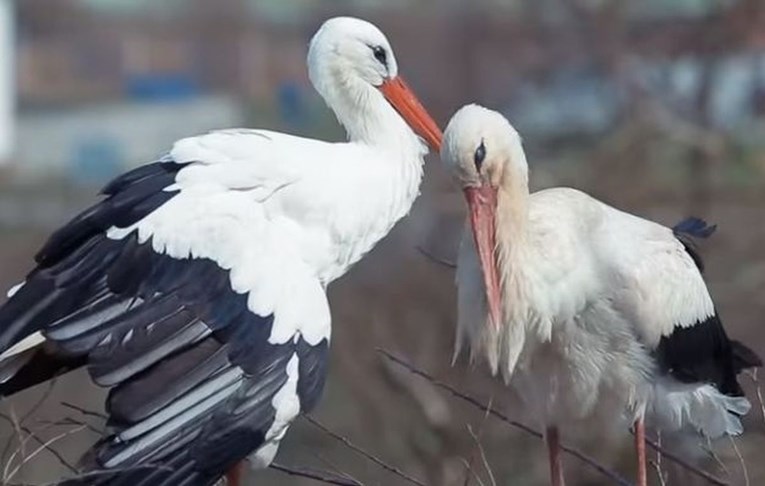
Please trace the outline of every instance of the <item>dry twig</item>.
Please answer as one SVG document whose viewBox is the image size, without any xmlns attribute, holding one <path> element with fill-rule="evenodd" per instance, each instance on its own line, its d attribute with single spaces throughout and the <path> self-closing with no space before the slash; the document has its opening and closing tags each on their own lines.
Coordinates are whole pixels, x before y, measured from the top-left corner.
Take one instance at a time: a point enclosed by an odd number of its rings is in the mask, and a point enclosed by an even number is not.
<svg viewBox="0 0 765 486">
<path fill-rule="evenodd" d="M 10 481 L 21 469 L 26 463 L 30 461 L 41 452 L 44 450 L 49 450 L 54 443 L 62 439 L 85 429 L 85 426 L 81 426 L 57 435 L 44 443 L 36 449 L 20 463 L 6 476 L 4 471 L 3 481 L 6 483 Z M 12 464 L 13 457 L 12 457 L 8 464 Z"/>
<path fill-rule="evenodd" d="M 346 486 L 363 486 L 363 484 L 354 480 L 328 474 L 323 472 L 300 468 L 289 467 L 276 463 L 271 463 L 270 468 L 292 476 L 303 477 L 327 484 Z"/>
<path fill-rule="evenodd" d="M 763 395 L 761 387 L 758 378 L 758 368 L 753 368 L 755 369 L 745 371 L 747 375 L 748 375 L 755 385 L 755 391 L 758 402 L 760 407 L 761 415 L 765 422 L 765 403 L 763 399 Z"/>
<path fill-rule="evenodd" d="M 476 399 L 459 391 L 452 386 L 438 380 L 427 373 L 421 370 L 383 349 L 377 347 L 377 352 L 415 374 L 425 379 L 441 389 L 445 390 L 454 396 L 491 415 L 510 425 L 523 431 L 532 436 L 542 439 L 543 435 L 536 430 L 522 423 L 513 420 Z M 563 444 L 560 448 L 567 453 L 579 459 L 616 483 L 622 486 L 631 486 L 631 483 L 616 473 L 601 465 L 595 460 L 584 453 Z"/>
<path fill-rule="evenodd" d="M 434 254 L 425 248 L 421 246 L 416 246 L 416 249 L 424 256 L 435 263 L 439 264 L 448 268 L 456 269 L 457 265 L 454 261 L 449 260 L 445 258 L 439 257 Z"/>
<path fill-rule="evenodd" d="M 531 427 L 513 420 L 476 399 L 435 378 L 382 348 L 377 348 L 378 352 L 388 359 L 398 364 L 413 373 L 423 378 L 442 389 L 483 411 L 487 411 L 500 420 L 537 438 L 542 438 L 542 434 Z M 729 483 L 713 475 L 694 466 L 673 453 L 665 449 L 650 438 L 646 437 L 646 445 L 693 474 L 717 486 L 727 486 Z M 616 483 L 624 486 L 632 484 L 616 473 L 605 467 L 589 456 L 571 447 L 562 445 L 561 449 L 567 453 L 579 459 Z"/>
<path fill-rule="evenodd" d="M 468 431 L 475 441 L 477 451 L 480 455 L 484 463 L 484 466 L 487 471 L 494 486 L 496 486 L 493 473 L 490 467 L 481 443 L 480 440 L 483 430 L 485 424 L 490 415 L 488 411 L 492 408 L 493 396 L 489 401 L 487 409 L 482 420 L 477 434 L 473 432 L 472 428 L 468 424 L 467 427 Z M 476 452 L 472 452 L 469 460 L 463 460 L 466 467 L 466 477 L 463 486 L 468 486 L 471 473 L 479 483 L 483 486 L 483 482 L 478 475 L 473 469 L 473 463 L 475 459 Z"/>
<path fill-rule="evenodd" d="M 728 436 L 735 454 L 736 454 L 741 466 L 744 479 L 744 486 L 750 486 L 750 481 L 747 467 L 744 459 L 742 455 L 739 450 L 734 437 L 732 436 Z"/>
<path fill-rule="evenodd" d="M 662 447 L 646 435 L 645 441 L 647 446 L 658 452 L 661 452 L 663 456 L 683 468 L 687 471 L 705 480 L 711 484 L 718 486 L 729 486 L 729 482 L 719 478 L 691 464 L 677 455 Z M 725 466 L 713 452 L 710 445 L 709 450 L 711 454 L 725 470 Z"/>
<path fill-rule="evenodd" d="M 410 483 L 420 486 L 425 486 L 424 483 L 410 476 L 394 466 L 390 465 L 368 452 L 355 445 L 347 438 L 336 433 L 325 426 L 309 415 L 303 415 L 309 423 L 341 443 L 350 449 L 366 458 L 386 470 L 396 475 Z"/>
<path fill-rule="evenodd" d="M 661 486 L 666 486 L 667 476 L 662 469 L 662 455 L 661 451 L 656 451 L 656 461 L 650 460 L 649 462 L 654 469 L 656 473 Z M 657 434 L 657 443 L 661 448 L 661 433 L 660 430 Z"/>
<path fill-rule="evenodd" d="M 497 483 L 485 453 L 485 451 L 480 441 L 480 436 L 474 432 L 470 426 L 468 426 L 468 430 L 471 436 L 475 442 L 478 448 L 479 453 L 482 460 L 483 465 L 489 477 L 492 486 L 497 486 Z"/>
</svg>

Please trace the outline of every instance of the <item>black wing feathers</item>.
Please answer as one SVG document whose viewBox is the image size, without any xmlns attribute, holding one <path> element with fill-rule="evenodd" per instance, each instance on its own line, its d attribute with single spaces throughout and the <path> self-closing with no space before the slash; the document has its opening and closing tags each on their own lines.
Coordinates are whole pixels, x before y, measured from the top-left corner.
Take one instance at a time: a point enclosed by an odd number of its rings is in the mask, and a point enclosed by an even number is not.
<svg viewBox="0 0 765 486">
<path fill-rule="evenodd" d="M 693 217 L 689 217 L 676 224 L 672 229 L 675 237 L 681 242 L 692 259 L 702 273 L 704 270 L 704 263 L 697 249 L 697 239 L 705 239 L 712 235 L 717 229 L 717 225 L 710 225 L 705 221 L 699 218 Z"/>
<path fill-rule="evenodd" d="M 177 193 L 163 190 L 172 185 L 178 172 L 185 165 L 167 161 L 168 162 L 156 162 L 133 170 L 119 177 L 107 185 L 101 192 L 108 197 L 84 211 L 52 235 L 36 256 L 36 261 L 42 266 L 48 266 L 58 261 L 87 240 L 112 226 L 125 227 L 132 225 L 166 202 Z M 150 200 L 153 204 L 146 204 Z"/>
<path fill-rule="evenodd" d="M 202 486 L 214 483 L 226 469 L 257 449 L 263 443 L 275 417 L 274 395 L 288 383 L 288 365 L 294 357 L 298 360 L 297 394 L 303 411 L 314 407 L 324 385 L 328 344 L 326 340 L 312 347 L 299 335 L 283 344 L 269 343 L 275 316 L 258 316 L 249 310 L 246 296 L 231 289 L 229 272 L 210 260 L 198 258 L 174 258 L 154 251 L 151 240 L 140 242 L 135 231 L 121 239 L 109 239 L 104 232 L 111 227 L 129 227 L 172 198 L 177 193 L 166 191 L 183 165 L 161 161 L 134 170 L 112 181 L 102 191 L 106 198 L 78 216 L 52 235 L 37 256 L 38 268 L 31 272 L 24 286 L 0 310 L 0 351 L 35 331 L 41 330 L 58 355 L 39 353 L 19 374 L 0 386 L 0 393 L 7 393 L 50 378 L 50 373 L 86 364 L 94 382 L 111 388 L 106 406 L 113 435 L 99 442 L 90 456 L 89 468 L 98 472 L 63 484 L 102 485 Z"/>
<path fill-rule="evenodd" d="M 742 396 L 743 392 L 736 379 L 736 370 L 734 364 L 731 343 L 724 330 L 718 316 L 714 315 L 706 320 L 687 327 L 676 327 L 670 335 L 662 337 L 657 350 L 660 367 L 680 381 L 686 383 L 706 382 L 714 384 L 722 393 L 732 396 Z"/>
<path fill-rule="evenodd" d="M 656 351 L 657 359 L 662 371 L 685 383 L 711 383 L 723 393 L 730 396 L 743 396 L 743 391 L 736 378 L 742 370 L 762 365 L 761 361 L 754 352 L 739 342 L 729 340 L 719 317 L 716 313 L 706 319 L 685 327 L 676 326 L 670 334 L 662 337 Z M 673 227 L 674 236 L 682 243 L 700 271 L 704 271 L 704 264 L 697 250 L 697 239 L 709 237 L 716 230 L 716 225 L 708 225 L 705 221 L 698 218 L 687 218 Z"/>
</svg>

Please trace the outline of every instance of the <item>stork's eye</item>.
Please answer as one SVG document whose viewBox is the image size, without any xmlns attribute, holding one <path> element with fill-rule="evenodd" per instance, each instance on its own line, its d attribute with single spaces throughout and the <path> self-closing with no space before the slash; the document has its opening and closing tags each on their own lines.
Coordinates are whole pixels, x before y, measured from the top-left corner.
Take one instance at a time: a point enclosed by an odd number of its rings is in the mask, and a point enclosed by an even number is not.
<svg viewBox="0 0 765 486">
<path fill-rule="evenodd" d="M 483 139 L 481 143 L 476 150 L 474 154 L 474 161 L 476 169 L 480 174 L 481 170 L 481 167 L 486 155 L 486 150 Z"/>
<path fill-rule="evenodd" d="M 375 58 L 383 65 L 387 67 L 387 54 L 385 50 L 382 46 L 375 46 L 371 47 Z"/>
</svg>

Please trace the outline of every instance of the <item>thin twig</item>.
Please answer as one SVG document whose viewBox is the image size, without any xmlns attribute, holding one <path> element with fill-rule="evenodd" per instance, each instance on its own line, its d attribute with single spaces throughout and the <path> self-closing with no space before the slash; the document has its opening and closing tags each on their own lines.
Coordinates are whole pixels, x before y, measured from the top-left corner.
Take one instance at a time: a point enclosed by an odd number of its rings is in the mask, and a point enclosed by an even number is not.
<svg viewBox="0 0 765 486">
<path fill-rule="evenodd" d="M 428 250 L 423 247 L 418 245 L 416 249 L 427 258 L 436 263 L 453 269 L 457 267 L 456 263 L 450 260 L 444 258 L 438 257 Z"/>
<path fill-rule="evenodd" d="M 467 427 L 469 434 L 473 437 L 478 453 L 481 457 L 484 463 L 484 466 L 488 473 L 492 482 L 493 486 L 496 486 L 496 482 L 492 471 L 490 467 L 481 443 L 479 438 L 482 436 L 484 427 L 490 415 L 489 410 L 492 409 L 493 401 L 493 395 L 489 400 L 487 409 L 482 419 L 477 433 L 473 432 L 470 425 L 468 423 Z M 472 468 L 476 453 L 472 452 L 469 461 L 465 461 L 466 467 L 466 477 L 463 486 L 468 486 L 471 472 L 483 486 L 483 483 Z"/>
<path fill-rule="evenodd" d="M 475 479 L 479 486 L 486 486 L 480 477 L 475 471 L 472 466 L 471 462 L 469 462 L 463 458 L 459 458 L 464 465 L 467 473 L 463 486 L 468 486 L 470 479 L 471 475 Z"/>
<path fill-rule="evenodd" d="M 22 463 L 24 462 L 25 456 L 24 448 L 26 441 L 13 406 L 11 404 L 9 411 L 9 420 L 18 438 L 19 444 L 19 448 L 14 452 L 11 455 L 7 460 L 3 469 L 2 478 L 3 482 L 7 482 L 9 469 L 18 454 L 22 457 Z M 2 457 L 5 462 L 6 453 L 8 453 L 13 442 L 12 438 L 10 438 L 3 452 Z"/>
<path fill-rule="evenodd" d="M 662 469 L 662 455 L 661 451 L 656 451 L 656 460 L 649 460 L 649 462 L 654 469 L 659 480 L 660 486 L 666 486 L 666 475 Z M 661 431 L 658 431 L 657 436 L 657 444 L 661 447 Z"/>
<path fill-rule="evenodd" d="M 87 422 L 75 419 L 71 417 L 66 417 L 62 419 L 54 421 L 46 420 L 41 420 L 37 423 L 48 425 L 61 426 L 78 426 L 82 425 L 88 428 L 92 432 L 101 437 L 106 435 L 106 431 L 98 428 Z"/>
<path fill-rule="evenodd" d="M 744 459 L 738 448 L 734 436 L 728 435 L 729 439 L 731 443 L 733 449 L 741 465 L 742 470 L 744 478 L 744 486 L 750 486 L 750 481 L 747 467 Z"/>
<path fill-rule="evenodd" d="M 42 451 L 47 449 L 54 443 L 64 438 L 80 431 L 86 427 L 82 426 L 77 428 L 70 430 L 60 434 L 45 442 L 39 447 L 35 450 L 22 462 L 15 467 L 7 477 L 3 477 L 5 481 L 10 481 L 21 469 L 28 461 L 32 459 L 38 454 Z"/>
<path fill-rule="evenodd" d="M 357 481 L 344 478 L 338 476 L 330 475 L 326 473 L 300 468 L 289 467 L 276 463 L 272 463 L 269 467 L 273 469 L 289 475 L 311 479 L 315 481 L 333 485 L 348 486 L 363 486 L 363 484 Z"/>
<path fill-rule="evenodd" d="M 362 482 L 347 472 L 342 470 L 335 464 L 331 461 L 321 455 L 315 452 L 314 457 L 327 466 L 331 469 L 333 473 L 345 479 L 361 483 Z"/>
<path fill-rule="evenodd" d="M 542 439 L 543 435 L 531 427 L 519 422 L 513 420 L 500 412 L 493 409 L 476 399 L 457 390 L 451 386 L 436 379 L 427 373 L 419 369 L 381 348 L 377 348 L 377 352 L 413 373 L 425 379 L 434 385 L 444 390 L 479 409 L 488 413 L 506 423 L 525 432 L 530 435 Z M 561 449 L 567 453 L 579 459 L 616 483 L 625 486 L 631 486 L 631 483 L 616 473 L 601 465 L 595 460 L 587 455 L 571 447 L 565 445 L 561 445 Z"/>
<path fill-rule="evenodd" d="M 470 426 L 468 426 L 468 430 L 470 434 L 474 440 L 478 448 L 480 456 L 482 460 L 483 465 L 489 476 L 490 481 L 492 486 L 497 486 L 496 480 L 485 453 L 485 451 L 480 441 L 479 435 L 475 434 Z"/>
<path fill-rule="evenodd" d="M 730 472 L 722 460 L 715 451 L 712 442 L 711 438 L 708 436 L 703 436 L 706 443 L 706 446 L 701 446 L 704 451 L 711 457 L 724 473 L 727 478 L 731 476 Z"/>
<path fill-rule="evenodd" d="M 27 412 L 27 413 L 22 416 L 20 420 L 20 424 L 24 424 L 27 419 L 35 414 L 44 404 L 50 396 L 54 390 L 56 384 L 57 378 L 54 378 L 47 382 L 47 388 L 43 394 Z"/>
<path fill-rule="evenodd" d="M 425 486 L 425 484 L 418 480 L 410 476 L 399 469 L 386 463 L 372 454 L 355 445 L 348 439 L 332 431 L 309 415 L 304 415 L 307 421 L 317 428 L 321 430 L 343 444 L 347 447 L 371 461 L 386 470 L 413 484 L 420 486 Z"/>
<path fill-rule="evenodd" d="M 84 415 L 98 418 L 102 420 L 108 420 L 108 416 L 104 414 L 92 411 L 67 402 L 63 401 L 59 403 L 64 407 L 72 409 Z"/>
<path fill-rule="evenodd" d="M 763 395 L 761 387 L 758 378 L 758 369 L 754 367 L 751 371 L 747 370 L 747 375 L 749 375 L 755 385 L 755 391 L 756 395 L 760 408 L 762 418 L 765 423 L 765 402 L 763 399 Z"/>
<path fill-rule="evenodd" d="M 451 386 L 434 378 L 430 375 L 383 349 L 377 347 L 377 352 L 407 369 L 411 372 L 426 379 L 436 386 L 467 402 L 483 411 L 488 410 L 488 406 L 476 399 L 457 390 Z M 655 451 L 660 452 L 667 458 L 690 472 L 718 486 L 728 486 L 729 483 L 718 478 L 711 474 L 696 467 L 662 447 L 646 436 L 646 444 Z M 561 449 L 567 453 L 576 457 L 622 486 L 632 484 L 616 473 L 601 465 L 592 458 L 576 449 L 561 444 Z M 542 438 L 542 434 L 529 426 L 510 419 L 505 415 L 495 410 L 490 410 L 492 415 L 510 425 L 520 429 L 538 438 Z"/>
<path fill-rule="evenodd" d="M 675 463 L 695 475 L 706 480 L 710 483 L 719 486 L 729 486 L 730 483 L 694 466 L 677 455 L 664 448 L 648 437 L 645 440 L 647 446 L 658 452 L 661 452 L 664 457 Z"/>
<path fill-rule="evenodd" d="M 76 467 L 66 460 L 61 454 L 42 439 L 35 434 L 34 434 L 32 430 L 25 427 L 22 429 L 26 432 L 49 452 L 56 457 L 59 462 L 73 473 L 77 474 L 79 472 Z"/>
</svg>

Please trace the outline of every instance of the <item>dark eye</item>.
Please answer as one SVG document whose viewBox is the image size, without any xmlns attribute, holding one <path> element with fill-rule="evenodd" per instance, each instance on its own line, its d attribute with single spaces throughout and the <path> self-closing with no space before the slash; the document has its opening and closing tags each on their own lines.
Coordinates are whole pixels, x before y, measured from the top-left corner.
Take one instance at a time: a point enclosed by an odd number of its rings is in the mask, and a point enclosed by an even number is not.
<svg viewBox="0 0 765 486">
<path fill-rule="evenodd" d="M 474 154 L 474 161 L 477 171 L 479 172 L 481 171 L 481 167 L 486 155 L 486 150 L 483 139 L 481 143 L 476 150 Z"/>
<path fill-rule="evenodd" d="M 372 48 L 374 56 L 380 63 L 387 67 L 387 55 L 385 49 L 381 46 L 374 46 Z"/>
</svg>

